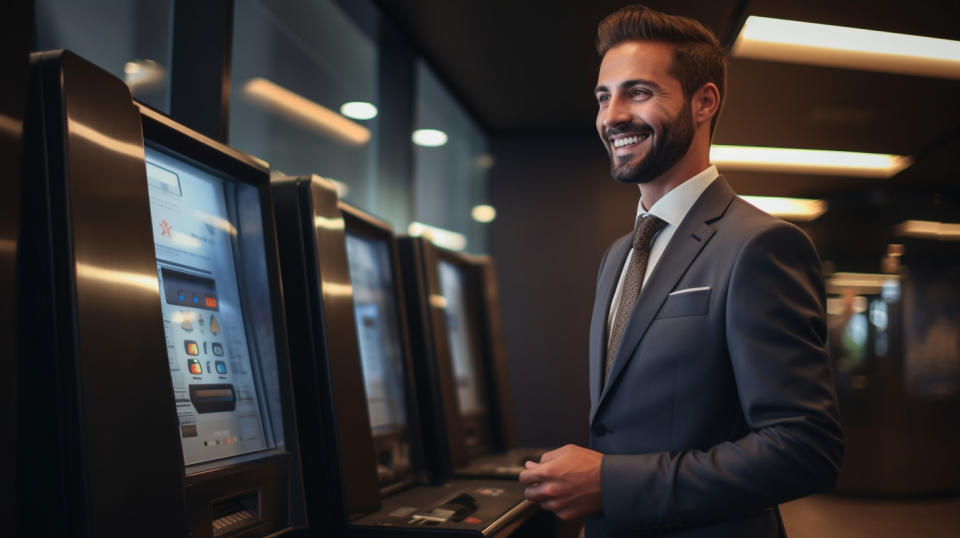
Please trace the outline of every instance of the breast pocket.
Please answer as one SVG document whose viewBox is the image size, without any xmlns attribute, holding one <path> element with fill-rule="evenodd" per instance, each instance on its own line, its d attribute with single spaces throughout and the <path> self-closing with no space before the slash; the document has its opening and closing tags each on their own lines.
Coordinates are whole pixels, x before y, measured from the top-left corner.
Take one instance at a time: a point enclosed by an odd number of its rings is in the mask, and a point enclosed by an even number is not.
<svg viewBox="0 0 960 538">
<path fill-rule="evenodd" d="M 678 317 L 703 315 L 707 314 L 711 289 L 707 286 L 706 288 L 686 290 L 680 290 L 669 295 L 657 316 L 657 319 L 661 319 Z"/>
</svg>

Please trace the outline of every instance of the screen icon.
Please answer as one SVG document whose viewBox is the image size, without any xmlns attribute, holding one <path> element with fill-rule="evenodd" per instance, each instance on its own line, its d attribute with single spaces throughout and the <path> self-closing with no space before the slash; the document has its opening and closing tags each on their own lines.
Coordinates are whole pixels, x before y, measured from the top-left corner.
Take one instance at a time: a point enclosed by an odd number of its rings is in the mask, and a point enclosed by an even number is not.
<svg viewBox="0 0 960 538">
<path fill-rule="evenodd" d="M 227 367 L 224 361 L 218 360 L 215 363 L 216 370 L 218 374 L 226 374 L 227 372 Z"/>
<path fill-rule="evenodd" d="M 203 373 L 201 364 L 199 360 L 195 359 L 188 359 L 188 368 L 191 374 L 196 375 L 200 375 Z"/>
<path fill-rule="evenodd" d="M 210 295 L 206 295 L 204 299 L 204 303 L 206 307 L 216 309 L 217 307 L 217 299 L 214 297 Z"/>
<path fill-rule="evenodd" d="M 210 320 L 210 324 L 209 328 L 211 333 L 215 336 L 219 334 L 220 330 L 220 326 L 215 316 L 211 314 Z"/>
<path fill-rule="evenodd" d="M 181 328 L 186 332 L 192 332 L 194 329 L 192 321 L 193 317 L 192 313 L 188 312 L 181 312 L 182 317 Z"/>
<path fill-rule="evenodd" d="M 189 340 L 185 340 L 184 342 L 186 353 L 193 356 L 199 355 L 199 347 L 196 341 Z"/>
<path fill-rule="evenodd" d="M 212 350 L 214 355 L 219 356 L 223 356 L 224 353 L 222 344 L 218 343 L 213 343 L 212 346 Z"/>
</svg>

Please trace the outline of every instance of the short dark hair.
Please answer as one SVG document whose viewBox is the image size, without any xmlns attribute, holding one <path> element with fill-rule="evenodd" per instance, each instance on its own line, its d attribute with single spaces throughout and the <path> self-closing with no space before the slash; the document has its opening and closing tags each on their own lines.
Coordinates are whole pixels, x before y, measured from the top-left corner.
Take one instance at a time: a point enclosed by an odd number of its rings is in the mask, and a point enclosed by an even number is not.
<svg viewBox="0 0 960 538">
<path fill-rule="evenodd" d="M 598 25 L 596 48 L 601 58 L 613 47 L 625 41 L 650 41 L 670 44 L 675 49 L 670 73 L 680 81 L 686 98 L 691 100 L 693 93 L 709 82 L 713 82 L 718 88 L 721 104 L 711 122 L 711 136 L 714 131 L 725 98 L 726 64 L 725 54 L 716 35 L 704 25 L 695 19 L 662 13 L 641 5 L 637 4 L 625 7 L 605 17 Z"/>
</svg>

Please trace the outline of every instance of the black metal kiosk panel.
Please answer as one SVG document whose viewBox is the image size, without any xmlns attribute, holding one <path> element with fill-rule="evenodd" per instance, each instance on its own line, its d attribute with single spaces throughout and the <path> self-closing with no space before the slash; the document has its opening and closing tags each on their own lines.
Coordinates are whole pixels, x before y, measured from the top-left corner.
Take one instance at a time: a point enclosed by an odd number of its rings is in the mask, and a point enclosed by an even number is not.
<svg viewBox="0 0 960 538">
<path fill-rule="evenodd" d="M 25 429 L 38 448 L 31 461 L 39 474 L 24 494 L 24 504 L 30 511 L 19 531 L 29 536 L 243 536 L 282 533 L 304 525 L 295 428 L 292 415 L 267 168 L 262 163 L 208 139 L 131 100 L 128 88 L 118 79 L 67 51 L 35 54 L 27 156 L 31 177 L 24 198 L 35 211 L 23 222 L 32 242 L 23 259 L 30 271 L 23 308 L 24 337 L 37 343 L 41 356 L 28 404 L 31 419 Z"/>
</svg>

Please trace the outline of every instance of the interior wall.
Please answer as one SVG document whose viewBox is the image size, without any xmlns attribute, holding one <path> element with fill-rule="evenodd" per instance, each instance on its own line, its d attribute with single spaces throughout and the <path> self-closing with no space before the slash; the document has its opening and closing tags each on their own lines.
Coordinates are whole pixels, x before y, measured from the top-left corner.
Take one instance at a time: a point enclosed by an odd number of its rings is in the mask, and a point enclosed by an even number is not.
<svg viewBox="0 0 960 538">
<path fill-rule="evenodd" d="M 511 134 L 492 138 L 495 163 L 491 172 L 491 202 L 497 210 L 497 219 L 491 224 L 490 247 L 498 273 L 506 350 L 515 407 L 518 444 L 526 446 L 557 446 L 567 443 L 586 444 L 588 432 L 588 335 L 598 268 L 605 250 L 617 237 L 630 232 L 639 194 L 635 186 L 617 184 L 610 176 L 607 157 L 595 133 L 589 131 L 554 136 L 540 132 Z"/>
</svg>

